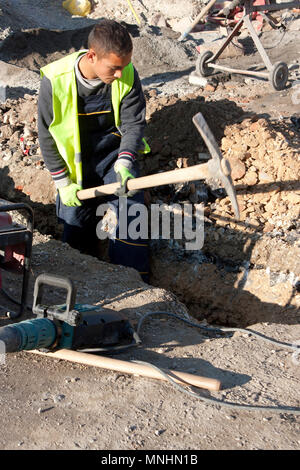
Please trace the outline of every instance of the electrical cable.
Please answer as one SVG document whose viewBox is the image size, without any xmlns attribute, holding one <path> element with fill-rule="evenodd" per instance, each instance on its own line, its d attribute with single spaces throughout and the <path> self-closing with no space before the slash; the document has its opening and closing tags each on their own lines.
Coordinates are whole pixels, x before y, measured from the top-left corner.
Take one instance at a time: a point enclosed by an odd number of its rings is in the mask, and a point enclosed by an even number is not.
<svg viewBox="0 0 300 470">
<path fill-rule="evenodd" d="M 169 381 L 176 388 L 180 391 L 190 396 L 194 397 L 203 401 L 209 404 L 218 405 L 230 408 L 240 409 L 241 410 L 249 409 L 255 411 L 267 411 L 281 413 L 286 413 L 290 412 L 293 414 L 300 415 L 300 408 L 279 406 L 263 406 L 255 405 L 239 404 L 231 402 L 226 402 L 212 398 L 205 397 L 201 396 L 196 393 L 186 389 L 180 385 L 175 382 L 171 377 L 162 370 L 156 366 L 150 363 L 142 361 L 133 361 L 133 362 L 150 366 L 157 371 Z"/>
<path fill-rule="evenodd" d="M 144 315 L 139 321 L 137 328 L 137 333 L 139 334 L 142 324 L 147 317 L 157 315 L 166 315 L 182 321 L 186 323 L 191 326 L 208 331 L 213 332 L 213 331 L 218 332 L 240 332 L 250 334 L 272 344 L 273 344 L 294 350 L 300 350 L 300 345 L 296 345 L 291 343 L 282 342 L 266 336 L 260 333 L 256 332 L 252 330 L 240 328 L 223 327 L 217 326 L 219 327 L 209 327 L 195 323 L 170 312 L 164 311 L 159 311 L 155 312 L 150 312 Z"/>
<path fill-rule="evenodd" d="M 147 365 L 152 367 L 167 379 L 175 388 L 188 395 L 196 398 L 206 403 L 223 407 L 242 410 L 263 411 L 278 413 L 291 413 L 296 415 L 300 415 L 300 408 L 285 406 L 265 406 L 241 404 L 222 401 L 214 398 L 210 398 L 201 396 L 196 393 L 186 389 L 177 383 L 167 374 L 162 370 L 153 364 L 141 361 L 132 361 L 137 363 Z M 156 315 L 166 315 L 182 321 L 188 325 L 209 331 L 226 332 L 230 332 L 234 331 L 245 332 L 268 342 L 295 350 L 300 350 L 300 344 L 299 346 L 288 343 L 281 342 L 270 338 L 251 330 L 239 328 L 215 327 L 208 327 L 194 323 L 189 320 L 172 313 L 164 311 L 159 311 L 155 312 L 150 312 L 146 314 L 139 320 L 137 328 L 137 334 L 139 334 L 142 325 L 146 318 Z"/>
<path fill-rule="evenodd" d="M 232 332 L 240 332 L 249 334 L 264 341 L 296 351 L 296 350 L 300 350 L 300 345 L 294 345 L 290 343 L 283 342 L 267 337 L 262 334 L 248 329 L 225 327 L 209 327 L 195 323 L 187 319 L 173 313 L 165 311 L 158 311 L 154 312 L 148 312 L 138 322 L 137 330 L 134 334 L 136 341 L 128 345 L 109 348 L 87 349 L 82 350 L 81 352 L 92 353 L 105 353 L 110 354 L 126 352 L 129 348 L 137 346 L 142 343 L 139 336 L 142 325 L 147 318 L 151 316 L 160 316 L 165 315 L 174 318 L 194 327 L 210 332 L 217 332 L 221 333 Z M 291 413 L 296 415 L 300 414 L 300 409 L 298 408 L 285 406 L 264 406 L 241 404 L 230 402 L 226 402 L 213 398 L 203 397 L 192 391 L 186 389 L 174 381 L 171 377 L 158 367 L 151 363 L 136 360 L 132 362 L 146 365 L 151 367 L 160 373 L 169 382 L 180 391 L 192 397 L 199 399 L 205 403 L 209 404 L 233 409 L 259 411 L 265 411 L 277 413 Z M 0 288 L 0 290 L 10 300 L 16 304 L 21 304 L 17 300 L 13 299 L 7 292 Z M 29 306 L 26 307 L 31 310 Z"/>
</svg>

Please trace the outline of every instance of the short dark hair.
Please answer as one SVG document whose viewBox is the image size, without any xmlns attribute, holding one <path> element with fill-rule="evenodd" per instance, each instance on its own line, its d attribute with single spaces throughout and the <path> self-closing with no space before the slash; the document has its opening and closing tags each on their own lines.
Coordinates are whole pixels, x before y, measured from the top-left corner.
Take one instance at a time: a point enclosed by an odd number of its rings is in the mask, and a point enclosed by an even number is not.
<svg viewBox="0 0 300 470">
<path fill-rule="evenodd" d="M 88 37 L 88 48 L 93 48 L 99 58 L 110 53 L 114 53 L 120 57 L 125 56 L 132 52 L 133 47 L 132 40 L 126 28 L 114 20 L 104 19 L 94 26 Z"/>
</svg>

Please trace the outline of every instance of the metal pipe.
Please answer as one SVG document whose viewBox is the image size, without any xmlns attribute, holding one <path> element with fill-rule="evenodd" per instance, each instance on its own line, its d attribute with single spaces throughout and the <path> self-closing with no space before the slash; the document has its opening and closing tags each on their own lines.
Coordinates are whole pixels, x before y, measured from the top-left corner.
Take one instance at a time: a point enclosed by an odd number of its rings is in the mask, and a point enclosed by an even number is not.
<svg viewBox="0 0 300 470">
<path fill-rule="evenodd" d="M 245 15 L 244 20 L 244 22 L 249 31 L 251 36 L 260 55 L 267 69 L 268 69 L 270 73 L 273 67 L 271 62 L 268 56 L 265 51 L 263 46 L 251 22 L 250 17 L 249 15 Z"/>
<path fill-rule="evenodd" d="M 221 65 L 212 63 L 209 63 L 209 66 L 217 70 L 225 71 L 231 73 L 235 73 L 247 75 L 250 75 L 263 78 L 269 78 L 269 74 L 265 72 L 259 72 L 255 71 L 245 70 L 236 69 Z"/>
<path fill-rule="evenodd" d="M 243 18 L 241 18 L 232 31 L 228 37 L 227 37 L 222 45 L 218 51 L 209 59 L 208 58 L 207 64 L 214 61 L 219 58 L 219 57 L 231 41 L 237 34 L 241 28 L 243 24 Z"/>
</svg>

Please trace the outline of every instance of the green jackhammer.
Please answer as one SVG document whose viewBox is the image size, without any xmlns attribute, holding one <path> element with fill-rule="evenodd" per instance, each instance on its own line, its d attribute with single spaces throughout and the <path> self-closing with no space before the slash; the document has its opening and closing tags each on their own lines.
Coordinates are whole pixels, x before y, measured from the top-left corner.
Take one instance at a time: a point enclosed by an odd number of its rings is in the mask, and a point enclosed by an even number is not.
<svg viewBox="0 0 300 470">
<path fill-rule="evenodd" d="M 118 312 L 97 306 L 75 304 L 76 290 L 74 284 L 70 279 L 48 274 L 41 274 L 36 278 L 34 289 L 34 300 L 32 310 L 36 318 L 5 326 L 0 328 L 0 341 L 6 353 L 27 350 L 41 349 L 48 351 L 53 351 L 59 349 L 69 349 L 87 352 L 102 352 L 100 353 L 119 351 L 120 349 L 136 345 L 140 343 L 138 336 L 127 319 Z M 46 306 L 42 302 L 44 284 L 67 290 L 66 304 L 62 305 Z"/>
</svg>

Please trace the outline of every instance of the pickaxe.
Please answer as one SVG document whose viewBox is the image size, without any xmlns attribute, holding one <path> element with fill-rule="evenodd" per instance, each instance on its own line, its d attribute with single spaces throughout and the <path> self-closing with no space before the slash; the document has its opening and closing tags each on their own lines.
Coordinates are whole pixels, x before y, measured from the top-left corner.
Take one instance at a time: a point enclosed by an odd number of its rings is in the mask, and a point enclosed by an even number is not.
<svg viewBox="0 0 300 470">
<path fill-rule="evenodd" d="M 195 165 L 187 168 L 179 169 L 128 180 L 127 185 L 127 190 L 138 190 L 170 184 L 180 183 L 204 179 L 212 179 L 219 180 L 224 188 L 231 201 L 236 219 L 239 220 L 239 210 L 235 192 L 231 177 L 231 170 L 229 162 L 222 156 L 215 139 L 202 114 L 198 113 L 192 119 L 194 124 L 201 135 L 212 157 L 207 163 Z M 121 187 L 119 182 L 109 184 L 87 189 L 81 190 L 77 192 L 78 199 L 83 200 L 101 196 L 112 195 Z"/>
</svg>

